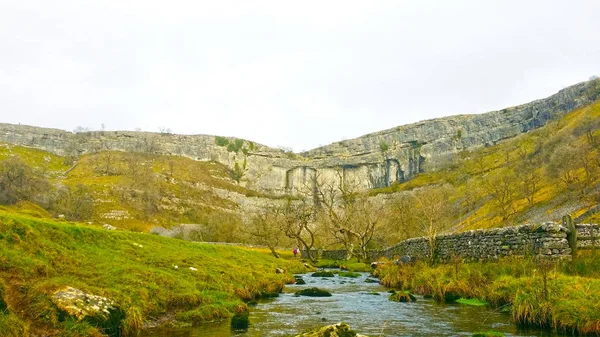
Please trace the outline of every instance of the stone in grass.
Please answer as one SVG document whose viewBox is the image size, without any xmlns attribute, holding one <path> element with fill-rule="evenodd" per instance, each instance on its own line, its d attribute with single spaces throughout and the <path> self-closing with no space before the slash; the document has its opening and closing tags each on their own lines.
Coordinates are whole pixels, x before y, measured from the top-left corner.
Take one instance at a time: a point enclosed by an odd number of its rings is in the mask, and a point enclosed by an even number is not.
<svg viewBox="0 0 600 337">
<path fill-rule="evenodd" d="M 387 298 L 391 301 L 402 302 L 416 302 L 416 297 L 408 292 L 396 292 L 392 294 Z"/>
<path fill-rule="evenodd" d="M 329 292 L 325 290 L 314 287 L 313 288 L 309 288 L 298 291 L 294 294 L 297 296 L 322 297 L 329 297 L 333 295 Z"/>
<path fill-rule="evenodd" d="M 231 328 L 237 330 L 247 330 L 249 326 L 249 315 L 246 311 L 241 313 L 237 313 L 232 316 L 231 321 Z"/>
<path fill-rule="evenodd" d="M 59 310 L 59 320 L 64 321 L 68 316 L 73 317 L 78 321 L 85 321 L 93 325 L 101 328 L 104 333 L 110 336 L 119 334 L 121 322 L 125 317 L 124 312 L 116 306 L 114 302 L 108 298 L 86 293 L 78 289 L 71 287 L 67 287 L 57 290 L 52 297 L 52 300 Z"/>
<path fill-rule="evenodd" d="M 503 337 L 506 335 L 504 334 L 499 332 L 493 331 L 488 331 L 486 332 L 478 332 L 473 334 L 472 337 Z"/>
<path fill-rule="evenodd" d="M 313 277 L 334 277 L 334 274 L 330 271 L 320 271 L 316 272 L 314 272 L 314 273 L 310 275 Z"/>
<path fill-rule="evenodd" d="M 349 325 L 345 323 L 340 323 L 331 325 L 311 330 L 294 337 L 367 337 L 358 333 L 350 329 Z"/>
</svg>

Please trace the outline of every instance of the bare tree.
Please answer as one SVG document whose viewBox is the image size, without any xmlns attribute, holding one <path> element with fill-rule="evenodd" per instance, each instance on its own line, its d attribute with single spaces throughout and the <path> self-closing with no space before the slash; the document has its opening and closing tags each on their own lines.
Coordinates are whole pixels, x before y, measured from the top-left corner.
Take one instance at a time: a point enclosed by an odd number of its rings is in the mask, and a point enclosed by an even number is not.
<svg viewBox="0 0 600 337">
<path fill-rule="evenodd" d="M 420 226 L 422 231 L 428 240 L 430 263 L 435 263 L 437 256 L 437 237 L 440 232 L 448 228 L 450 224 L 450 220 L 453 213 L 453 209 L 452 205 L 449 201 L 450 192 L 450 188 L 446 186 L 431 186 L 415 191 L 413 196 L 416 210 L 415 216 Z"/>
<path fill-rule="evenodd" d="M 303 198 L 301 200 L 295 201 L 290 198 L 289 197 L 285 204 L 280 211 L 283 218 L 282 227 L 284 234 L 288 237 L 297 241 L 298 246 L 302 247 L 310 261 L 317 262 L 317 256 L 313 250 L 316 239 L 316 233 L 317 229 L 314 224 L 314 210 L 310 200 Z"/>
<path fill-rule="evenodd" d="M 345 179 L 342 170 L 337 170 L 335 181 L 320 180 L 317 174 L 313 180 L 314 196 L 319 218 L 321 222 L 337 243 L 342 244 L 346 250 L 348 257 L 354 256 L 361 260 L 368 260 L 367 249 L 380 225 L 380 214 L 374 201 L 368 200 L 368 196 L 357 192 L 358 183 Z M 354 248 L 354 244 L 358 244 L 358 253 Z"/>
<path fill-rule="evenodd" d="M 21 200 L 35 201 L 43 195 L 50 187 L 48 182 L 40 176 L 37 171 L 33 169 L 18 157 L 10 157 L 0 162 L 0 204 L 13 204 Z"/>
<path fill-rule="evenodd" d="M 278 246 L 282 236 L 282 231 L 280 225 L 282 219 L 280 213 L 270 208 L 264 208 L 253 215 L 247 222 L 244 232 L 250 236 L 253 241 L 261 245 L 267 246 L 275 258 L 279 258 L 280 257 L 275 248 Z"/>
<path fill-rule="evenodd" d="M 484 188 L 492 199 L 496 211 L 503 221 L 506 220 L 516 213 L 516 209 L 514 207 L 514 203 L 517 191 L 516 188 L 514 172 L 509 169 L 503 169 L 498 172 L 495 172 L 484 178 L 483 183 Z"/>
</svg>

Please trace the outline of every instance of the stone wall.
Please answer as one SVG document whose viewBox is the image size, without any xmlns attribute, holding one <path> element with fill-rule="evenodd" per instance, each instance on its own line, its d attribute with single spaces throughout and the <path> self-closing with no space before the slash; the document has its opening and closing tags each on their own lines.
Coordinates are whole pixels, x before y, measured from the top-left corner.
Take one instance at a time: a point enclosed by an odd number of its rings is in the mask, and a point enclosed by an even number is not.
<svg viewBox="0 0 600 337">
<path fill-rule="evenodd" d="M 435 256 L 438 261 L 447 261 L 455 256 L 470 261 L 477 261 L 496 260 L 501 257 L 516 255 L 523 256 L 535 256 L 540 255 L 558 258 L 569 257 L 571 253 L 567 239 L 567 228 L 551 222 L 540 225 L 525 225 L 484 230 L 475 230 L 453 234 L 441 235 L 435 238 L 436 243 Z M 428 237 L 420 237 L 404 241 L 388 249 L 385 253 L 385 257 L 392 258 L 396 256 L 407 255 L 422 259 L 429 259 L 431 254 Z"/>
<path fill-rule="evenodd" d="M 550 222 L 539 225 L 525 225 L 484 230 L 475 230 L 452 234 L 440 235 L 435 238 L 435 257 L 437 261 L 445 262 L 454 257 L 458 257 L 468 261 L 488 261 L 510 256 L 541 256 L 553 258 L 571 258 L 571 250 L 567 238 L 568 230 L 565 226 Z M 370 251 L 370 257 L 373 262 L 382 256 L 392 259 L 405 255 L 411 256 L 419 260 L 429 260 L 431 255 L 429 237 L 419 237 L 403 241 L 383 251 Z M 592 242 L 596 242 L 596 247 L 600 247 L 600 230 L 599 225 L 577 225 L 579 247 L 590 247 Z M 325 259 L 338 260 L 346 260 L 346 250 L 326 250 L 321 252 L 320 257 Z M 598 242 L 587 239 L 593 237 L 592 234 L 599 238 Z"/>
<path fill-rule="evenodd" d="M 578 249 L 585 249 L 600 248 L 600 228 L 598 224 L 578 224 L 576 226 L 578 234 L 577 235 L 577 245 Z"/>
</svg>

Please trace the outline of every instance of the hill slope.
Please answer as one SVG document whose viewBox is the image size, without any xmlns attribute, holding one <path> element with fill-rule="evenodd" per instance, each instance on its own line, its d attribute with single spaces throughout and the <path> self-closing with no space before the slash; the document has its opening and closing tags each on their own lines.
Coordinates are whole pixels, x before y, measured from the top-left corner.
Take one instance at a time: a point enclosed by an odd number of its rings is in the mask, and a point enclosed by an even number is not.
<svg viewBox="0 0 600 337">
<path fill-rule="evenodd" d="M 535 223 L 552 220 L 559 221 L 563 215 L 570 214 L 579 222 L 600 222 L 600 215 L 596 212 L 600 203 L 600 101 L 572 112 L 544 127 L 502 142 L 497 145 L 471 151 L 461 151 L 443 168 L 434 172 L 423 173 L 406 183 L 372 191 L 372 195 L 391 200 L 390 216 L 396 219 L 410 217 L 410 205 L 403 204 L 401 196 L 413 195 L 422 190 L 447 192 L 446 203 L 452 206 L 446 210 L 449 217 L 445 229 L 451 231 L 493 227 L 530 222 Z"/>
<path fill-rule="evenodd" d="M 105 297 L 115 302 L 116 310 L 110 313 L 116 320 L 112 326 L 104 326 L 106 333 L 116 333 L 114 327 L 119 326 L 122 333 L 133 335 L 148 319 L 166 316 L 179 321 L 193 323 L 226 318 L 237 312 L 247 312 L 246 304 L 241 301 L 260 297 L 262 292 L 272 292 L 281 290 L 285 282 L 293 281 L 291 274 L 276 274 L 276 267 L 301 271 L 305 267 L 242 248 L 193 243 L 146 234 L 100 230 L 76 223 L 63 223 L 14 215 L 0 210 L 0 307 L 8 309 L 0 312 L 0 330 L 3 336 L 27 336 L 27 331 L 35 334 L 69 336 L 100 336 L 92 316 L 80 321 L 66 317 L 51 300 L 57 291 L 66 287 L 74 287 L 88 293 Z"/>
</svg>

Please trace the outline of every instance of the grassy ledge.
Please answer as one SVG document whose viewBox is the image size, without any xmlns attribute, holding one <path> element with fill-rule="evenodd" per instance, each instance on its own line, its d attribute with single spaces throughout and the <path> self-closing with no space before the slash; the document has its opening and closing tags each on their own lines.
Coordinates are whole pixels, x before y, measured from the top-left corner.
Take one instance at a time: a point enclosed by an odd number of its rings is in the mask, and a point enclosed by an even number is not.
<svg viewBox="0 0 600 337">
<path fill-rule="evenodd" d="M 305 272 L 305 267 L 299 262 L 276 259 L 266 254 L 237 247 L 194 243 L 147 234 L 102 230 L 75 223 L 67 223 L 33 218 L 0 211 L 0 305 L 7 309 L 0 312 L 0 330 L 4 336 L 27 336 L 29 331 L 33 333 L 43 331 L 62 336 L 101 336 L 100 331 L 87 322 L 64 318 L 50 299 L 56 290 L 68 286 L 113 300 L 124 313 L 124 319 L 120 322 L 121 332 L 125 336 L 134 335 L 148 320 L 170 314 L 178 320 L 193 324 L 226 318 L 248 310 L 244 301 L 255 299 L 266 293 L 280 292 L 284 284 L 295 282 L 291 273 Z M 278 267 L 285 269 L 287 274 L 275 274 Z"/>
</svg>

